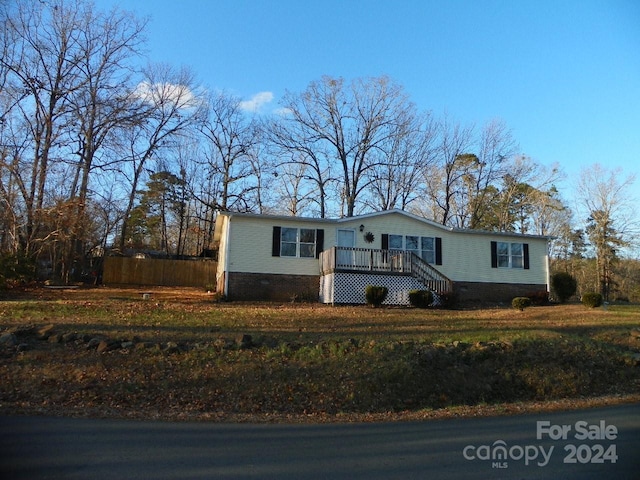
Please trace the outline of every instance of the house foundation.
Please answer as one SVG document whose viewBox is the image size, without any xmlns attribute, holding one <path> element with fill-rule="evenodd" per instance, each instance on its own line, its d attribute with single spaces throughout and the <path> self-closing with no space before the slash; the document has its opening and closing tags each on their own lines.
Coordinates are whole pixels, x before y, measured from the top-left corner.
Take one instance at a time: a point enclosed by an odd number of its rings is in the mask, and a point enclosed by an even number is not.
<svg viewBox="0 0 640 480">
<path fill-rule="evenodd" d="M 336 272 L 320 276 L 312 275 L 263 274 L 229 272 L 228 277 L 228 299 L 238 301 L 275 301 L 279 302 L 302 301 L 319 302 L 329 304 L 366 304 L 365 291 L 367 285 L 385 286 L 390 291 L 383 305 L 410 306 L 408 295 L 409 290 L 422 290 L 426 287 L 414 277 L 403 275 L 367 274 L 343 272 Z M 454 303 L 461 306 L 474 306 L 504 304 L 509 306 L 514 297 L 535 295 L 548 290 L 546 284 L 523 284 L 468 282 L 453 282 Z M 222 291 L 221 284 L 218 291 Z"/>
<path fill-rule="evenodd" d="M 258 300 L 267 301 L 307 301 L 318 302 L 319 293 L 319 275 L 311 275 L 271 274 L 228 272 L 228 292 L 227 296 L 228 300 L 247 301 L 254 301 Z"/>
<path fill-rule="evenodd" d="M 454 284 L 454 293 L 455 301 L 462 305 L 504 304 L 509 306 L 513 298 L 518 297 L 536 295 L 542 292 L 547 292 L 547 284 L 521 284 L 499 283 L 471 282 L 464 282 L 456 281 Z"/>
</svg>

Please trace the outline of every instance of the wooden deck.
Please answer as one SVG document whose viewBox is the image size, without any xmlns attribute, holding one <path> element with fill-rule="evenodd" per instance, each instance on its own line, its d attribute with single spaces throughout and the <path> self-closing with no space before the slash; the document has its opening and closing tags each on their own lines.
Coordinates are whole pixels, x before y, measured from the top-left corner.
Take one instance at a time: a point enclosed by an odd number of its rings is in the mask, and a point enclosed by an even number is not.
<svg viewBox="0 0 640 480">
<path fill-rule="evenodd" d="M 436 293 L 443 293 L 452 291 L 452 281 L 413 252 L 396 250 L 387 250 L 343 247 L 333 247 L 320 253 L 320 263 L 321 275 L 337 272 L 343 272 L 369 274 L 386 274 L 411 276 L 419 280 L 428 289 Z"/>
</svg>

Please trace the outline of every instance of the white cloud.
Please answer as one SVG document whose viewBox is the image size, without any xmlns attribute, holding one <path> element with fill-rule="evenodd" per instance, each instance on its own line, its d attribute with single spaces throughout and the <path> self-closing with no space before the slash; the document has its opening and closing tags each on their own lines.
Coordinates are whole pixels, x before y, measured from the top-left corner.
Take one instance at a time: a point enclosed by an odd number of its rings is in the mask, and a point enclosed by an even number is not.
<svg viewBox="0 0 640 480">
<path fill-rule="evenodd" d="M 292 114 L 292 110 L 286 107 L 282 107 L 275 110 L 272 112 L 276 115 L 284 117 L 288 116 Z"/>
<path fill-rule="evenodd" d="M 241 101 L 239 106 L 243 110 L 251 112 L 257 112 L 266 104 L 272 101 L 274 96 L 272 92 L 259 92 L 251 97 L 249 100 Z"/>
<path fill-rule="evenodd" d="M 185 108 L 192 108 L 197 107 L 200 101 L 188 87 L 180 84 L 164 83 L 150 83 L 145 81 L 138 84 L 133 94 L 145 102 L 159 105 L 163 105 L 169 103 L 180 109 Z"/>
</svg>

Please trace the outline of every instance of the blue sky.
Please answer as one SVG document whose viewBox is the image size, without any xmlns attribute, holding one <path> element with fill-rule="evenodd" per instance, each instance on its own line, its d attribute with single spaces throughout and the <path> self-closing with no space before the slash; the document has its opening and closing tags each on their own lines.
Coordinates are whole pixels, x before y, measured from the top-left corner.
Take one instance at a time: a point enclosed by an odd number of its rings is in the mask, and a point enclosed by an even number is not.
<svg viewBox="0 0 640 480">
<path fill-rule="evenodd" d="M 262 114 L 275 110 L 285 90 L 300 91 L 324 74 L 346 78 L 387 75 L 402 85 L 420 110 L 432 111 L 437 117 L 445 113 L 462 124 L 480 125 L 495 118 L 502 119 L 512 130 L 522 152 L 545 166 L 558 162 L 569 177 L 562 194 L 569 199 L 571 182 L 583 167 L 597 162 L 608 168 L 622 168 L 625 175 L 640 173 L 640 2 L 636 0 L 451 0 L 447 1 L 415 0 L 394 1 L 378 0 L 96 0 L 97 7 L 117 6 L 151 18 L 148 30 L 148 55 L 152 61 L 189 66 L 204 86 L 213 89 L 224 89 L 248 101 L 261 92 L 270 92 L 273 101 L 262 104 Z"/>
</svg>

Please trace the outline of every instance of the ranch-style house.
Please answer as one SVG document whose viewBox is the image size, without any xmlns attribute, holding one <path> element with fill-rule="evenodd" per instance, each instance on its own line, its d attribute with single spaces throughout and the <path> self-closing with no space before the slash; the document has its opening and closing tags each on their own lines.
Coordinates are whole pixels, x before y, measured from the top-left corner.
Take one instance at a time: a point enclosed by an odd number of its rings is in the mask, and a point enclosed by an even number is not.
<svg viewBox="0 0 640 480">
<path fill-rule="evenodd" d="M 460 303 L 506 303 L 516 296 L 524 296 L 548 291 L 549 277 L 548 250 L 549 237 L 451 228 L 401 210 L 391 210 L 337 219 L 323 219 L 227 212 L 219 212 L 216 222 L 214 238 L 218 245 L 217 292 L 232 300 L 260 300 L 287 301 L 298 298 L 332 304 L 364 304 L 366 285 L 385 285 L 389 291 L 385 305 L 408 305 L 408 291 L 416 289 L 429 289 L 435 294 L 436 302 L 440 295 L 453 295 Z"/>
</svg>

